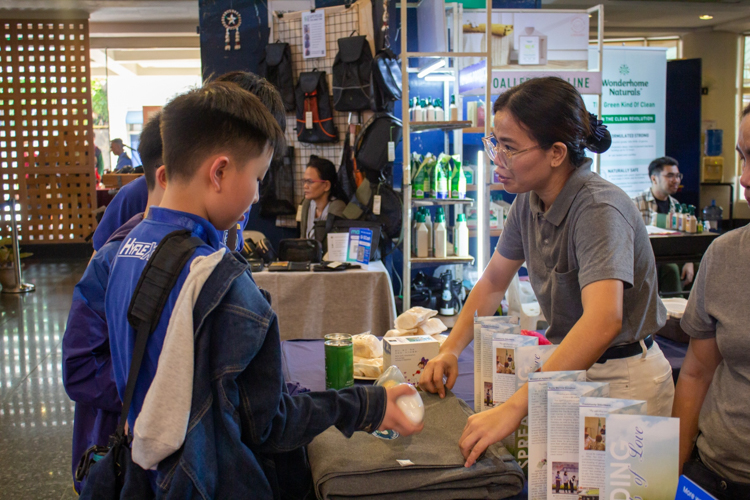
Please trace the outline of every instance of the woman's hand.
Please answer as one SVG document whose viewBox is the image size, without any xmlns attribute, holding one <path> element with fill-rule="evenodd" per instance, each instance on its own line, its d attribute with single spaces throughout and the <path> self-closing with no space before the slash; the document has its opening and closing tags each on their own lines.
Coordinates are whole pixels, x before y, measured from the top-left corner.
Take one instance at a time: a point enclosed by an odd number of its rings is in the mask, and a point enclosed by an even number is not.
<svg viewBox="0 0 750 500">
<path fill-rule="evenodd" d="M 495 408 L 470 416 L 459 442 L 459 448 L 466 459 L 465 467 L 471 467 L 488 447 L 513 433 L 520 425 L 528 410 L 512 399 Z"/>
<path fill-rule="evenodd" d="M 389 430 L 393 430 L 404 436 L 408 436 L 412 434 L 421 432 L 423 428 L 423 422 L 416 425 L 411 422 L 396 404 L 396 400 L 400 397 L 414 394 L 416 390 L 413 386 L 406 384 L 400 384 L 392 388 L 386 389 L 387 398 L 385 415 L 378 430 L 382 431 Z"/>
<path fill-rule="evenodd" d="M 433 393 L 438 393 L 441 398 L 445 398 L 445 388 L 452 389 L 456 381 L 458 374 L 458 358 L 456 354 L 449 352 L 442 352 L 428 362 L 420 376 L 419 385 L 421 389 Z M 443 376 L 447 376 L 447 380 L 445 384 L 443 382 Z"/>
</svg>

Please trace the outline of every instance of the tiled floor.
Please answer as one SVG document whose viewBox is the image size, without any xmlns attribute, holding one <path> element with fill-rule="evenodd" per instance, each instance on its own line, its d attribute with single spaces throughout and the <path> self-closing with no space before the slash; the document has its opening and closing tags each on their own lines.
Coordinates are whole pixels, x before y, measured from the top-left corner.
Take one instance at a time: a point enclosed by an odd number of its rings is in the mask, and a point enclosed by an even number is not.
<svg viewBox="0 0 750 500">
<path fill-rule="evenodd" d="M 61 346 L 73 291 L 85 268 L 88 260 L 35 260 L 24 261 L 24 281 L 36 284 L 36 292 L 22 295 L 0 294 L 0 486 L 0 499 L 68 499 L 77 497 L 72 488 L 71 465 L 71 443 L 74 405 L 67 396 L 62 383 Z"/>
</svg>

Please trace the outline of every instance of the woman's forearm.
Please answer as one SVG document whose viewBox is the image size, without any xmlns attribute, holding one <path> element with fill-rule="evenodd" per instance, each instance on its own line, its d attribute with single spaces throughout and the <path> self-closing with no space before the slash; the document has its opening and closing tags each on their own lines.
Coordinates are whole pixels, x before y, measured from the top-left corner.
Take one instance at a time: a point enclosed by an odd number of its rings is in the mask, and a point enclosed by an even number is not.
<svg viewBox="0 0 750 500">
<path fill-rule="evenodd" d="M 681 474 L 683 465 L 690 457 L 698 431 L 699 414 L 709 387 L 712 380 L 681 373 L 676 388 L 672 416 L 680 419 L 680 438 L 679 453 Z"/>
</svg>

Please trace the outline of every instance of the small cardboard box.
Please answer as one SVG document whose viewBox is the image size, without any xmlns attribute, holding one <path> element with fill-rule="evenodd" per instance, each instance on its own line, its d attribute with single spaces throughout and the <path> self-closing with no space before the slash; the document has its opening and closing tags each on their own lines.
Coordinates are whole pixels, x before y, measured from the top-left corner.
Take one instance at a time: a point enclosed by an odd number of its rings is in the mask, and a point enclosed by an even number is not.
<svg viewBox="0 0 750 500">
<path fill-rule="evenodd" d="M 384 357 L 384 368 L 394 365 L 397 366 L 404 376 L 407 383 L 414 384 L 418 384 L 421 373 L 428 361 L 438 355 L 440 346 L 438 341 L 429 336 L 387 337 L 383 339 Z"/>
</svg>

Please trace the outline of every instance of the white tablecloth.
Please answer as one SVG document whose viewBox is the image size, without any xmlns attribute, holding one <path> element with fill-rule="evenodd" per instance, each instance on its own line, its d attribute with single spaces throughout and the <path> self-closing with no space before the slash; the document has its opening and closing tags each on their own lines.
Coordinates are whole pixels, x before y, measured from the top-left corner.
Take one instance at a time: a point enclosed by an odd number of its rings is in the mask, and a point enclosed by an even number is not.
<svg viewBox="0 0 750 500">
<path fill-rule="evenodd" d="M 256 283 L 271 294 L 273 307 L 279 319 L 281 340 L 301 338 L 316 339 L 330 333 L 341 333 L 356 334 L 368 331 L 375 335 L 382 336 L 392 327 L 396 316 L 395 300 L 389 274 L 381 262 L 375 262 L 360 270 L 349 270 L 341 272 L 262 272 L 253 274 Z"/>
</svg>

